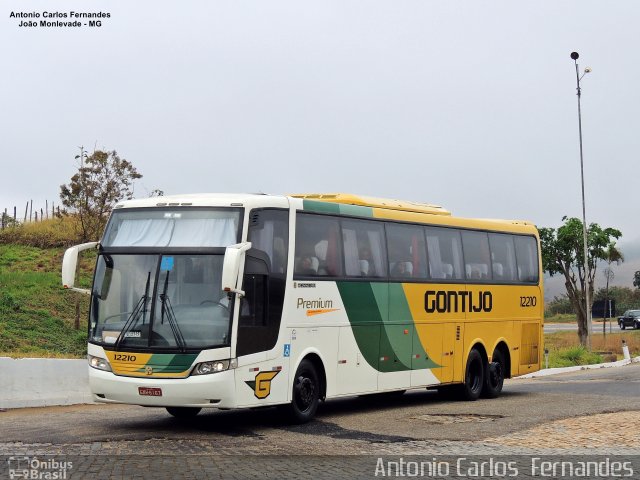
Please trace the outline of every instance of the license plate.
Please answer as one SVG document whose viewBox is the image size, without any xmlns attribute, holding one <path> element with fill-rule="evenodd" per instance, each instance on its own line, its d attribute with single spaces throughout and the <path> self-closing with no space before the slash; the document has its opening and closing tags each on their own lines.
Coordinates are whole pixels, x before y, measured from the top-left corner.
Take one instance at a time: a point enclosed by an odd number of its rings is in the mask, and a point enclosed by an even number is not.
<svg viewBox="0 0 640 480">
<path fill-rule="evenodd" d="M 149 387 L 138 387 L 139 395 L 146 396 L 153 396 L 158 397 L 162 396 L 162 392 L 161 388 Z"/>
</svg>

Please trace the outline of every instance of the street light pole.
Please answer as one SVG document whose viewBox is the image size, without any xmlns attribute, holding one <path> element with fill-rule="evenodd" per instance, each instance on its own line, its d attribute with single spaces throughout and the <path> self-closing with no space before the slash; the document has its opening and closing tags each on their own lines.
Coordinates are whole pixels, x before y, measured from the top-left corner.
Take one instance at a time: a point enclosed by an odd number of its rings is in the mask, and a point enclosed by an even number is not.
<svg viewBox="0 0 640 480">
<path fill-rule="evenodd" d="M 575 63 L 577 87 L 578 109 L 579 131 L 580 164 L 581 176 L 582 205 L 583 223 L 583 233 L 584 261 L 583 265 L 585 294 L 585 309 L 587 325 L 587 347 L 591 351 L 592 327 L 590 304 L 590 298 L 588 272 L 588 241 L 586 215 L 584 177 L 583 147 L 582 136 L 581 111 L 581 91 L 580 82 L 584 75 L 592 70 L 589 67 L 585 68 L 584 73 L 580 75 L 577 60 L 580 55 L 576 52 L 572 52 L 571 57 Z"/>
</svg>

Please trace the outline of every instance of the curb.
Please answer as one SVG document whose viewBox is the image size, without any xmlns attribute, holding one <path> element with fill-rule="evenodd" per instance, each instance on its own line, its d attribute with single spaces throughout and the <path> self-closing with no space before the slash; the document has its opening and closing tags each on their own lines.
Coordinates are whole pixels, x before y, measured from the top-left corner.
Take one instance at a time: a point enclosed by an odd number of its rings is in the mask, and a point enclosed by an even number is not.
<svg viewBox="0 0 640 480">
<path fill-rule="evenodd" d="M 624 366 L 633 363 L 640 363 L 640 356 L 629 359 L 625 359 L 613 362 L 596 364 L 567 367 L 552 368 L 540 370 L 532 373 L 516 377 L 516 379 L 524 379 L 542 377 L 553 375 L 584 370 L 588 370 L 606 368 L 612 368 Z"/>
<path fill-rule="evenodd" d="M 63 359 L 25 358 L 15 359 L 7 357 L 0 357 L 0 408 L 5 409 L 9 408 L 40 407 L 60 405 L 69 405 L 89 403 L 93 400 L 89 389 L 88 368 L 87 360 L 81 359 Z"/>
</svg>

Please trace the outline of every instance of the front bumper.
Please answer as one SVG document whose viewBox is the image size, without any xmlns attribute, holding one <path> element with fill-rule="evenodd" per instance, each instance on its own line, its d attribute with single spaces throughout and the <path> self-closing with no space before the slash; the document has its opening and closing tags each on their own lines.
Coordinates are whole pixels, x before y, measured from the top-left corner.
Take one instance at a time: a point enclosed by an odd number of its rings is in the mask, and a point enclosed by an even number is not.
<svg viewBox="0 0 640 480">
<path fill-rule="evenodd" d="M 172 379 L 126 377 L 88 367 L 90 388 L 95 402 L 130 404 L 146 406 L 163 407 L 171 406 L 180 407 L 221 408 L 236 408 L 235 387 L 235 369 L 208 375 L 192 376 L 186 378 Z M 139 394 L 138 387 L 158 388 L 162 389 L 162 396 L 148 396 Z"/>
</svg>

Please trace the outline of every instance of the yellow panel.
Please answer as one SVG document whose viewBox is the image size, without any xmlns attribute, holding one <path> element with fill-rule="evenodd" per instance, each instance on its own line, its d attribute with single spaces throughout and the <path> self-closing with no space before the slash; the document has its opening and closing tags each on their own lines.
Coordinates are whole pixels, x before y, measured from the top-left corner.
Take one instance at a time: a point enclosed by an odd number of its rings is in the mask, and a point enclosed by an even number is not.
<svg viewBox="0 0 640 480">
<path fill-rule="evenodd" d="M 520 365 L 532 365 L 538 363 L 539 355 L 539 331 L 540 325 L 537 323 L 522 323 L 522 339 L 521 344 Z"/>
</svg>

